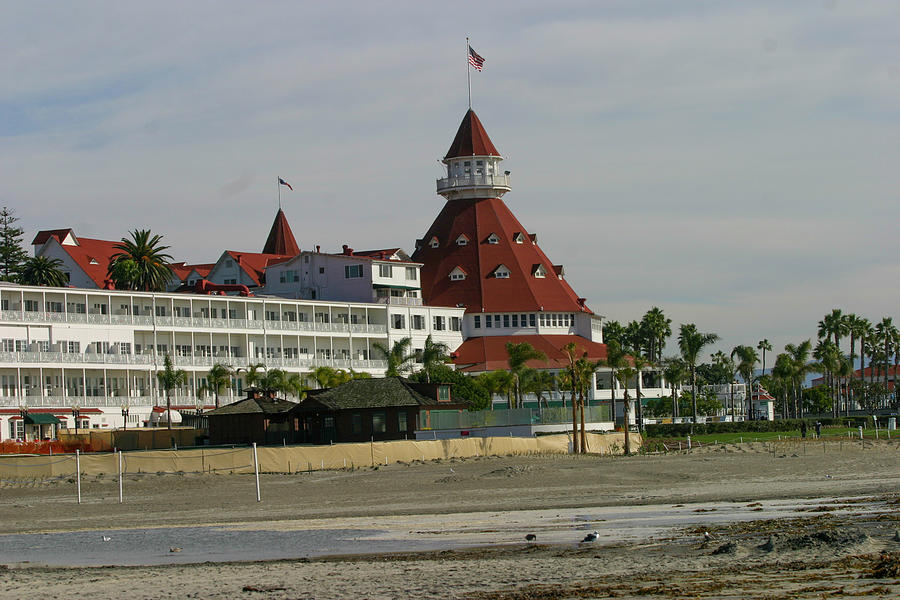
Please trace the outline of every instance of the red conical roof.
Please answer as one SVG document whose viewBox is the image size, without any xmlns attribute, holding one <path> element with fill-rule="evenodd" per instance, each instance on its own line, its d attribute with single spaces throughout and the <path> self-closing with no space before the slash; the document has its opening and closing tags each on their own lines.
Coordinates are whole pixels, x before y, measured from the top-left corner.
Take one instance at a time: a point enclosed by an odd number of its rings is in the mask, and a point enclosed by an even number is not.
<svg viewBox="0 0 900 600">
<path fill-rule="evenodd" d="M 293 235 L 283 210 L 279 208 L 262 252 L 264 254 L 287 255 L 294 256 L 300 253 L 300 250 Z"/>
<path fill-rule="evenodd" d="M 537 311 L 590 312 L 566 281 L 559 278 L 553 265 L 500 198 L 463 199 L 447 202 L 411 258 L 424 264 L 421 270 L 421 286 L 425 302 L 431 305 L 450 306 L 465 305 L 467 312 L 516 312 Z M 465 280 L 450 281 L 450 273 L 458 266 L 466 273 Z M 509 272 L 508 278 L 494 277 L 495 272 L 502 264 Z M 469 239 L 465 245 L 458 245 L 457 240 L 463 234 Z M 437 239 L 437 248 L 431 248 L 432 239 Z M 491 243 L 492 233 L 496 243 Z"/>
<path fill-rule="evenodd" d="M 446 159 L 473 155 L 484 156 L 501 156 L 491 141 L 482 124 L 474 111 L 470 108 L 464 117 L 450 148 L 444 158 Z"/>
</svg>

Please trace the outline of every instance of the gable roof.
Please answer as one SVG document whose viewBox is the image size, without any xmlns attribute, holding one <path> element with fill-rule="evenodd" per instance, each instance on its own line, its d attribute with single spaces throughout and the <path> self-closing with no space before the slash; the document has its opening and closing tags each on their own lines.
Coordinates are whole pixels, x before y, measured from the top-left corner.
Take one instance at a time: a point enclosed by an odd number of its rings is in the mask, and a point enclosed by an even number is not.
<svg viewBox="0 0 900 600">
<path fill-rule="evenodd" d="M 265 270 L 269 266 L 290 260 L 295 255 L 284 255 L 260 253 L 251 253 L 227 250 L 226 252 L 251 279 L 257 287 L 265 282 Z"/>
<path fill-rule="evenodd" d="M 38 232 L 32 242 L 32 245 L 41 245 L 47 242 L 52 237 L 58 240 L 62 244 L 69 235 L 71 235 L 73 240 L 77 243 L 77 239 L 75 238 L 73 230 L 70 227 L 65 229 L 43 230 Z"/>
<path fill-rule="evenodd" d="M 468 156 L 501 156 L 491 141 L 480 120 L 471 108 L 465 114 L 454 139 L 444 158 L 447 159 Z"/>
<path fill-rule="evenodd" d="M 84 238 L 78 238 L 77 245 L 62 244 L 58 236 L 49 236 L 46 241 L 55 240 L 50 243 L 58 243 L 60 248 L 69 255 L 72 260 L 94 283 L 99 288 L 104 288 L 108 277 L 108 268 L 112 256 L 120 252 L 115 246 L 122 242 Z"/>
<path fill-rule="evenodd" d="M 513 336 L 486 336 L 467 339 L 453 354 L 453 361 L 460 370 L 478 372 L 508 369 L 508 355 L 505 344 L 509 342 L 515 343 L 528 342 L 537 350 L 542 351 L 548 357 L 548 361 L 532 360 L 526 363 L 529 367 L 539 369 L 560 369 L 568 366 L 568 360 L 562 348 L 571 342 L 575 342 L 579 355 L 586 352 L 589 360 L 596 361 L 607 358 L 607 346 L 576 335 L 515 335 Z"/>
<path fill-rule="evenodd" d="M 299 247 L 294 237 L 290 226 L 282 209 L 279 208 L 262 251 L 263 254 L 296 255 L 300 253 Z"/>
<path fill-rule="evenodd" d="M 407 381 L 399 377 L 355 379 L 335 387 L 309 395 L 303 406 L 316 403 L 333 410 L 431 405 L 435 404 L 434 400 L 430 399 L 413 389 Z"/>
<path fill-rule="evenodd" d="M 221 407 L 203 414 L 207 416 L 236 415 L 243 414 L 260 414 L 269 415 L 286 413 L 298 406 L 298 404 L 284 399 L 263 397 L 255 398 L 250 397 Z"/>
</svg>

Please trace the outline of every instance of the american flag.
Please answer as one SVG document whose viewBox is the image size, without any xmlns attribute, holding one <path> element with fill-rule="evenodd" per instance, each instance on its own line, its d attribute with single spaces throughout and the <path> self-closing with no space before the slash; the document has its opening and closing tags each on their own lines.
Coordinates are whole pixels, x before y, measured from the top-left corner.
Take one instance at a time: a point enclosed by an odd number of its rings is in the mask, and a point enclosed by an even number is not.
<svg viewBox="0 0 900 600">
<path fill-rule="evenodd" d="M 477 70 L 482 71 L 485 59 L 482 57 L 469 45 L 468 50 L 468 58 L 469 64 Z"/>
<path fill-rule="evenodd" d="M 291 185 L 287 182 L 281 178 L 279 176 L 278 181 L 278 183 L 281 185 L 287 186 L 289 189 L 293 191 L 293 189 Z"/>
</svg>

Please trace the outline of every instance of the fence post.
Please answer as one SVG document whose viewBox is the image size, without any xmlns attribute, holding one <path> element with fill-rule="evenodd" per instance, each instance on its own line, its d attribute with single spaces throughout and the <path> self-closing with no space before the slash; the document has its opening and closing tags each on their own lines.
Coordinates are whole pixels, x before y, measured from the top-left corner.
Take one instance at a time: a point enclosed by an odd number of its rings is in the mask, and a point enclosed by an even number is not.
<svg viewBox="0 0 900 600">
<path fill-rule="evenodd" d="M 257 502 L 261 502 L 260 491 L 259 475 L 258 464 L 257 445 L 255 441 L 252 446 L 253 456 L 254 469 L 256 485 L 256 494 Z"/>
<path fill-rule="evenodd" d="M 81 492 L 80 469 L 80 450 L 76 448 L 76 474 L 77 496 L 77 501 L 80 505 L 81 501 Z"/>
</svg>

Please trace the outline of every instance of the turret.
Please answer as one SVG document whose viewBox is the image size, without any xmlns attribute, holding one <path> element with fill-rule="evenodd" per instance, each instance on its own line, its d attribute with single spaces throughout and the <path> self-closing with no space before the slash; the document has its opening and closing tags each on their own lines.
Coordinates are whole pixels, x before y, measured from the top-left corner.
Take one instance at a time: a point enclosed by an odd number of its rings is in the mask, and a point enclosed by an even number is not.
<svg viewBox="0 0 900 600">
<path fill-rule="evenodd" d="M 476 114 L 470 108 L 464 117 L 451 146 L 442 161 L 447 167 L 446 177 L 437 180 L 437 193 L 448 200 L 482 198 L 499 198 L 510 190 L 508 171 L 502 171 L 501 163 L 503 159 L 491 141 Z"/>
</svg>

